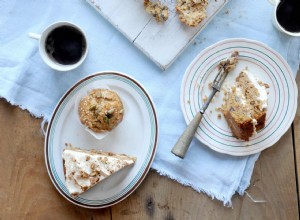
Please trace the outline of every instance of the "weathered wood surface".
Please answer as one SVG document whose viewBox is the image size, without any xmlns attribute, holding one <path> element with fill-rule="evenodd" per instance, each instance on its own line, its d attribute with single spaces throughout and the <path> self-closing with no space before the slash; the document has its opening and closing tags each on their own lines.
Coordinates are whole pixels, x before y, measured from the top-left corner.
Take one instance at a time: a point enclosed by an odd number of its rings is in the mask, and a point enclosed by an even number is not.
<svg viewBox="0 0 300 220">
<path fill-rule="evenodd" d="M 235 195 L 233 199 L 233 208 L 223 207 L 222 203 L 195 191 L 189 187 L 185 187 L 165 177 L 158 175 L 155 171 L 151 171 L 137 190 L 125 200 L 110 208 L 95 210 L 84 209 L 71 204 L 58 193 L 49 179 L 44 162 L 43 136 L 40 131 L 40 119 L 35 119 L 27 112 L 8 104 L 5 100 L 0 99 L 0 131 L 1 135 L 0 142 L 0 177 L 1 181 L 0 194 L 0 202 L 1 208 L 0 219 L 134 219 L 256 219 L 298 219 L 298 194 L 296 184 L 292 129 L 283 136 L 277 144 L 263 152 L 256 164 L 248 193 L 258 200 L 266 200 L 266 203 L 254 203 L 246 196 Z M 298 138 L 296 149 L 299 149 L 299 132 L 294 132 Z M 299 120 L 293 125 L 299 127 Z M 299 118 L 299 110 L 297 117 Z"/>
<path fill-rule="evenodd" d="M 110 209 L 96 210 L 89 210 L 77 207 L 73 205 L 63 198 L 54 187 L 48 175 L 45 164 L 44 157 L 44 138 L 40 130 L 40 125 L 41 121 L 32 117 L 28 112 L 20 110 L 18 107 L 11 106 L 2 99 L 0 99 L 0 132 L 1 136 L 0 141 L 0 202 L 0 219 L 49 219 L 92 219 L 110 219 Z"/>
<path fill-rule="evenodd" d="M 207 8 L 207 18 L 202 21 L 197 27 L 190 28 L 180 22 L 175 9 L 176 1 L 163 1 L 169 8 L 169 17 L 167 21 L 163 23 L 157 23 L 155 19 L 150 15 L 146 13 L 143 5 L 144 1 L 138 0 L 128 0 L 124 1 L 116 0 L 85 0 L 90 4 L 107 20 L 126 37 L 127 37 L 130 42 L 139 48 L 142 52 L 163 69 L 166 69 L 181 53 L 204 28 L 223 7 L 227 4 L 228 0 L 211 1 Z"/>
<path fill-rule="evenodd" d="M 43 145 L 44 139 L 40 131 L 40 119 L 35 119 L 28 113 L 10 105 L 4 100 L 0 98 L 0 163 L 0 177 L 1 181 L 0 194 L 0 204 L 1 208 L 0 219 L 298 219 L 298 208 L 295 164 L 297 164 L 299 172 L 299 164 L 294 162 L 293 136 L 290 128 L 277 144 L 263 152 L 256 164 L 252 178 L 250 187 L 247 191 L 257 200 L 266 200 L 266 203 L 254 203 L 246 196 L 235 195 L 233 199 L 233 208 L 223 207 L 222 203 L 216 200 L 212 200 L 204 194 L 196 192 L 192 189 L 181 185 L 165 177 L 159 175 L 154 171 L 150 171 L 141 186 L 128 198 L 113 207 L 99 210 L 91 210 L 78 207 L 70 203 L 61 196 L 54 187 L 49 178 L 45 167 Z M 296 149 L 300 150 L 299 141 L 299 109 L 297 114 L 298 120 L 294 124 L 295 137 Z"/>
<path fill-rule="evenodd" d="M 299 105 L 300 101 L 300 93 L 299 95 L 300 87 L 300 70 L 299 70 L 297 75 L 296 80 L 298 88 L 298 107 L 295 118 L 293 124 L 294 138 L 295 156 L 297 162 L 296 164 L 296 168 L 298 179 L 298 189 L 300 189 L 300 181 L 299 177 L 300 173 L 300 109 Z M 298 193 L 298 195 L 300 201 L 300 196 Z"/>
</svg>

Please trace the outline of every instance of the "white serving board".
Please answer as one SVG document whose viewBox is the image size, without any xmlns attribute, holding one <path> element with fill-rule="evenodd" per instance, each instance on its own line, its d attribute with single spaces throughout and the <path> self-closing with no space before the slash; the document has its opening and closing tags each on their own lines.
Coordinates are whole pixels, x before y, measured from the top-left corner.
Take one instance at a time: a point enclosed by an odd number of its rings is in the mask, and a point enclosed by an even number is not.
<svg viewBox="0 0 300 220">
<path fill-rule="evenodd" d="M 144 0 L 85 0 L 90 4 L 106 19 L 123 34 L 137 47 L 147 56 L 160 67 L 163 69 L 167 69 L 201 31 L 226 4 L 230 0 L 209 0 L 209 4 L 207 8 L 207 18 L 202 21 L 197 27 L 189 27 L 179 21 L 175 8 L 176 0 L 164 0 L 164 4 L 167 4 L 169 8 L 169 17 L 167 21 L 163 23 L 157 23 L 155 19 L 144 10 Z"/>
</svg>

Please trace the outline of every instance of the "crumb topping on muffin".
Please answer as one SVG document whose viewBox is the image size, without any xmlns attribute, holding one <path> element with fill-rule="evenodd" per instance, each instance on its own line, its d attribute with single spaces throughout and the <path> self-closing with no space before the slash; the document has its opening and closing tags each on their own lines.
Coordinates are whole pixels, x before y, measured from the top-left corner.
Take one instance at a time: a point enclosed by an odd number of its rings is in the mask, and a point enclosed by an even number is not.
<svg viewBox="0 0 300 220">
<path fill-rule="evenodd" d="M 123 104 L 120 98 L 116 92 L 106 89 L 93 89 L 85 96 L 80 100 L 79 107 L 79 115 L 81 123 L 90 129 L 95 132 L 99 132 L 110 131 L 116 127 L 123 119 L 124 111 Z"/>
<path fill-rule="evenodd" d="M 206 18 L 206 8 L 208 4 L 208 0 L 177 0 L 177 3 L 176 10 L 179 15 L 179 20 L 183 23 L 191 27 L 194 27 L 198 25 L 202 20 Z"/>
<path fill-rule="evenodd" d="M 159 2 L 153 2 L 149 0 L 144 0 L 144 6 L 146 11 L 155 18 L 157 22 L 162 22 L 167 20 L 168 18 L 168 7 L 163 5 Z"/>
</svg>

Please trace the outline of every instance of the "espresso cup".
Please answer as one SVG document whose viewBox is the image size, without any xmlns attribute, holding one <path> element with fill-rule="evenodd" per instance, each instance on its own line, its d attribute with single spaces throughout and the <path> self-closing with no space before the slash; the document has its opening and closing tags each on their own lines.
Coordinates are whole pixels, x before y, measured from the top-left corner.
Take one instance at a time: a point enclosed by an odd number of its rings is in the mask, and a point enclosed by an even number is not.
<svg viewBox="0 0 300 220">
<path fill-rule="evenodd" d="M 84 61 L 87 56 L 88 52 L 88 45 L 87 41 L 86 36 L 80 27 L 72 23 L 65 21 L 60 21 L 50 25 L 43 30 L 41 34 L 29 33 L 29 37 L 39 40 L 39 52 L 43 60 L 47 65 L 56 70 L 61 71 L 69 71 L 74 69 L 81 65 Z"/>
<path fill-rule="evenodd" d="M 294 4 L 300 4 L 295 1 L 300 1 L 298 0 L 270 0 L 270 1 L 273 5 L 273 11 L 272 20 L 273 24 L 276 28 L 277 29 L 283 33 L 287 34 L 287 35 L 299 37 L 300 35 L 300 30 L 295 29 L 295 27 L 299 27 L 300 23 L 300 14 L 299 6 L 295 8 Z M 299 16 L 295 18 L 290 16 Z M 290 9 L 291 10 L 292 8 L 293 12 L 291 13 Z M 295 10 L 299 10 L 299 11 L 295 11 Z"/>
</svg>

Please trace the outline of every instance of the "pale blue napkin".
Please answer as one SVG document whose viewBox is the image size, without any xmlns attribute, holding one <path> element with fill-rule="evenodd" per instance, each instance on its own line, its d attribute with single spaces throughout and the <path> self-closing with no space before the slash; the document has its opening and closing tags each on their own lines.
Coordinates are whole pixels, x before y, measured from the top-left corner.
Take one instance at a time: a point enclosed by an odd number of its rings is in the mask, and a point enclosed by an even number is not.
<svg viewBox="0 0 300 220">
<path fill-rule="evenodd" d="M 57 102 L 67 89 L 80 79 L 95 72 L 105 70 L 115 70 L 124 72 L 132 76 L 142 83 L 151 95 L 156 106 L 160 127 L 160 133 L 157 153 L 152 168 L 156 169 L 160 174 L 165 175 L 200 192 L 204 192 L 212 197 L 223 201 L 225 205 L 230 205 L 232 196 L 236 191 L 242 195 L 249 184 L 255 162 L 260 154 L 243 157 L 235 157 L 217 153 L 202 145 L 198 140 L 194 139 L 185 160 L 181 160 L 169 152 L 186 126 L 180 108 L 180 87 L 183 74 L 188 65 L 199 52 L 206 47 L 220 40 L 228 38 L 248 38 L 260 41 L 268 45 L 280 53 L 290 64 L 295 75 L 299 64 L 299 55 L 300 39 L 292 38 L 278 32 L 271 24 L 272 7 L 267 0 L 256 1 L 232 0 L 215 18 L 167 71 L 162 71 L 96 12 L 92 7 L 82 0 L 73 0 L 57 1 L 53 0 L 31 1 L 1 0 L 0 6 L 0 97 L 21 108 L 26 109 L 36 117 L 43 117 L 48 120 Z M 78 24 L 86 32 L 90 46 L 89 54 L 85 63 L 79 68 L 71 72 L 62 73 L 54 71 L 44 64 L 38 52 L 38 42 L 27 37 L 28 32 L 40 33 L 47 25 L 60 20 L 66 20 Z"/>
</svg>

